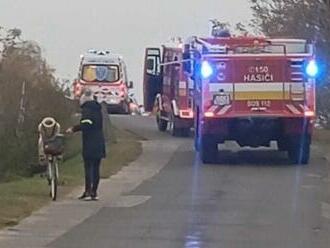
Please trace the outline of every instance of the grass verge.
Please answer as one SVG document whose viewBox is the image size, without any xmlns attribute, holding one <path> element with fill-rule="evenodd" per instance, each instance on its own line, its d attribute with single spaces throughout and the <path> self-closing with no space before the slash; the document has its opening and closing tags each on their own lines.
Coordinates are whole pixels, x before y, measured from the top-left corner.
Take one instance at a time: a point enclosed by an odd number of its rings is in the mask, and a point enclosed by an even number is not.
<svg viewBox="0 0 330 248">
<path fill-rule="evenodd" d="M 49 188 L 47 184 L 46 179 L 42 178 L 38 175 L 33 177 L 0 184 L 0 229 L 6 227 L 18 224 L 20 220 L 30 215 L 34 211 L 40 208 L 50 202 L 49 193 Z M 114 128 L 116 135 L 116 142 L 108 144 L 107 151 L 107 158 L 103 160 L 101 174 L 102 178 L 107 178 L 119 171 L 124 166 L 135 160 L 142 153 L 142 146 L 139 141 L 139 137 L 127 131 Z M 81 144 L 80 139 L 80 135 L 76 135 L 69 139 L 68 145 L 69 155 L 64 163 L 60 165 L 60 179 L 59 198 L 61 198 L 73 190 L 73 188 L 83 184 L 83 169 L 82 160 L 79 152 Z"/>
<path fill-rule="evenodd" d="M 330 158 L 330 130 L 326 129 L 317 129 L 314 131 L 313 140 L 314 144 L 316 144 L 323 156 L 329 160 Z"/>
</svg>

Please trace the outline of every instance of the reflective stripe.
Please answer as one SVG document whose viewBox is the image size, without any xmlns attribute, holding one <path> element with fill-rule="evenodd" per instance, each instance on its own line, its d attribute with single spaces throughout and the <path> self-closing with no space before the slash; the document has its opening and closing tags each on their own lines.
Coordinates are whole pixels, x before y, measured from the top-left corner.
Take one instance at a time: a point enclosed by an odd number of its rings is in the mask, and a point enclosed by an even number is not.
<svg viewBox="0 0 330 248">
<path fill-rule="evenodd" d="M 85 120 L 81 120 L 81 124 L 85 124 L 86 123 L 92 125 L 93 124 L 92 120 L 86 119 Z"/>
</svg>

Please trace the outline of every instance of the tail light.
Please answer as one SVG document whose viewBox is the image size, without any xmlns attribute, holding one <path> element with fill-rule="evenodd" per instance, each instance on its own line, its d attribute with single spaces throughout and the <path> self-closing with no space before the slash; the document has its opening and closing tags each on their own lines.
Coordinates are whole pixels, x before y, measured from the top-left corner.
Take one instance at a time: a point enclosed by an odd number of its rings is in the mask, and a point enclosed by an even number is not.
<svg viewBox="0 0 330 248">
<path fill-rule="evenodd" d="M 304 115 L 307 117 L 314 117 L 315 116 L 315 112 L 313 111 L 305 111 Z"/>
<path fill-rule="evenodd" d="M 80 97 L 82 93 L 83 89 L 83 86 L 80 84 L 76 82 L 75 84 L 74 82 L 74 94 L 76 97 Z"/>
<path fill-rule="evenodd" d="M 205 117 L 210 118 L 214 117 L 216 115 L 212 112 L 205 112 L 204 115 Z"/>
<path fill-rule="evenodd" d="M 119 88 L 120 90 L 119 95 L 120 97 L 124 97 L 125 96 L 125 92 L 126 88 L 125 84 L 122 83 Z"/>
<path fill-rule="evenodd" d="M 183 118 L 193 118 L 194 116 L 193 111 L 191 110 L 180 110 L 180 117 Z"/>
</svg>

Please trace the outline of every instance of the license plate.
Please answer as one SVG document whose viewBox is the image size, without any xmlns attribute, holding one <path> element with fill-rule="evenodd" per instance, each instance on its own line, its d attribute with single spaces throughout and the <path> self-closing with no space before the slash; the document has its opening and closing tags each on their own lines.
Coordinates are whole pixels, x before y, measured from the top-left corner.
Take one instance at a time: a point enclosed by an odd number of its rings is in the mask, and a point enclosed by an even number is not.
<svg viewBox="0 0 330 248">
<path fill-rule="evenodd" d="M 257 100 L 249 100 L 251 101 L 247 101 L 247 107 L 252 108 L 264 107 L 265 108 L 270 108 L 271 106 L 272 105 L 270 100 L 261 100 L 263 101 Z"/>
<path fill-rule="evenodd" d="M 121 101 L 115 97 L 107 97 L 107 100 L 109 104 L 117 104 Z"/>
<path fill-rule="evenodd" d="M 230 103 L 230 95 L 228 94 L 217 94 L 213 96 L 213 104 L 216 105 L 222 106 L 229 105 Z"/>
</svg>

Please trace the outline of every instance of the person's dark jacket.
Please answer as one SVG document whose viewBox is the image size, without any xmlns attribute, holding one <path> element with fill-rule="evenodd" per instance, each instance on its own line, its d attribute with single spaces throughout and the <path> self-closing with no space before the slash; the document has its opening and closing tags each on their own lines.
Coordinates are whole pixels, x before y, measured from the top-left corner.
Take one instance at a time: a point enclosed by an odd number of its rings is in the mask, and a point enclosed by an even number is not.
<svg viewBox="0 0 330 248">
<path fill-rule="evenodd" d="M 105 143 L 103 131 L 103 126 L 101 106 L 98 102 L 94 101 L 88 101 L 81 106 L 82 110 L 82 114 L 80 124 L 73 127 L 73 132 L 82 131 L 83 152 L 82 153 L 84 159 L 89 160 L 101 159 L 105 157 Z"/>
</svg>

